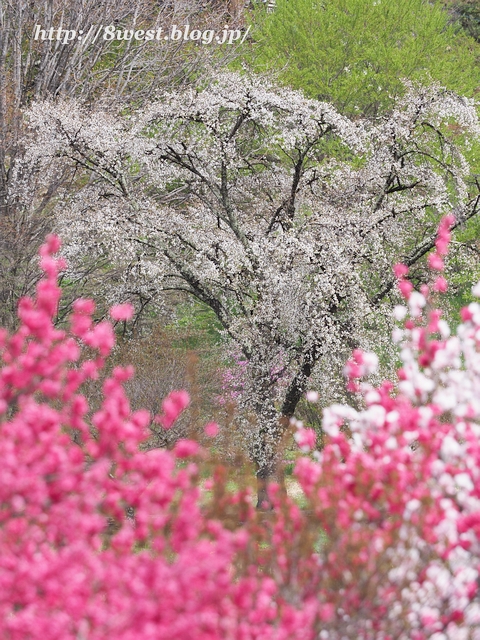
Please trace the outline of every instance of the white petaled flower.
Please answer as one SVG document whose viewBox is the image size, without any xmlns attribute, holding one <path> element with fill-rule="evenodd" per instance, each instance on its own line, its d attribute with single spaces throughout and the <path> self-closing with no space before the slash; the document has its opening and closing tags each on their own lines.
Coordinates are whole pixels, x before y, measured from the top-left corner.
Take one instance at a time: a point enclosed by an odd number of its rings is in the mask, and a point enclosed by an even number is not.
<svg viewBox="0 0 480 640">
<path fill-rule="evenodd" d="M 472 289 L 472 295 L 474 295 L 476 297 L 480 297 L 480 282 L 473 286 Z"/>
<path fill-rule="evenodd" d="M 398 321 L 402 321 L 405 317 L 407 313 L 407 308 L 403 305 L 395 305 L 394 309 L 393 310 L 393 314 L 396 320 Z"/>
<path fill-rule="evenodd" d="M 363 355 L 363 364 L 366 376 L 373 373 L 377 370 L 379 362 L 378 356 L 372 352 L 365 352 Z"/>
</svg>

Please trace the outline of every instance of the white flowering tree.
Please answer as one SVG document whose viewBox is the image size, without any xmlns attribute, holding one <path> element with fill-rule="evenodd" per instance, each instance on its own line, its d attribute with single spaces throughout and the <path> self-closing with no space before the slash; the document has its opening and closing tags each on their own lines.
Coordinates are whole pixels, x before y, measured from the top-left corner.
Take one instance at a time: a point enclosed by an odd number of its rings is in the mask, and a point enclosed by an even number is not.
<svg viewBox="0 0 480 640">
<path fill-rule="evenodd" d="M 478 191 L 468 186 L 468 166 L 455 142 L 480 132 L 474 104 L 439 88 L 412 88 L 387 117 L 374 123 L 348 120 L 327 104 L 307 99 L 297 92 L 272 87 L 262 78 L 222 73 L 203 89 L 172 92 L 130 116 L 81 108 L 76 102 L 36 103 L 28 115 L 35 134 L 25 160 L 32 166 L 70 167 L 76 188 L 70 200 L 59 207 L 59 230 L 68 242 L 67 254 L 74 271 L 87 258 L 106 257 L 119 273 L 112 297 L 151 299 L 168 290 L 184 291 L 212 309 L 231 340 L 240 348 L 248 363 L 244 391 L 239 400 L 245 421 L 244 435 L 261 484 L 259 498 L 264 498 L 263 485 L 276 470 L 281 440 L 315 366 L 366 342 L 368 321 L 396 283 L 391 265 L 400 259 L 411 267 L 434 246 L 436 226 L 441 215 L 454 210 L 456 227 L 475 215 L 479 207 Z"/>
</svg>

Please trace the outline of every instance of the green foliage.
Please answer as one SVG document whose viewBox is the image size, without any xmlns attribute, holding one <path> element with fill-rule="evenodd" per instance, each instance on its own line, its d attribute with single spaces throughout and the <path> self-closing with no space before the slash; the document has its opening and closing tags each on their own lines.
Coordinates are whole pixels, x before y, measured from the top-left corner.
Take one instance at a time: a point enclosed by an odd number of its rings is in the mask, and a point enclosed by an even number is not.
<svg viewBox="0 0 480 640">
<path fill-rule="evenodd" d="M 182 304 L 178 304 L 176 308 L 176 319 L 174 325 L 181 333 L 178 346 L 193 348 L 208 344 L 213 347 L 220 344 L 222 340 L 221 336 L 222 328 L 213 311 L 203 303 L 190 300 Z"/>
<path fill-rule="evenodd" d="M 420 0 L 307 0 L 278 0 L 275 12 L 267 13 L 257 10 L 252 20 L 255 25 L 251 55 L 252 65 L 259 71 L 277 71 L 282 82 L 304 90 L 308 96 L 331 102 L 343 113 L 374 115 L 388 108 L 396 96 L 403 92 L 403 79 L 429 83 L 432 79 L 463 95 L 472 96 L 479 85 L 477 64 L 480 56 L 480 46 L 451 23 L 449 15 L 438 4 Z"/>
</svg>

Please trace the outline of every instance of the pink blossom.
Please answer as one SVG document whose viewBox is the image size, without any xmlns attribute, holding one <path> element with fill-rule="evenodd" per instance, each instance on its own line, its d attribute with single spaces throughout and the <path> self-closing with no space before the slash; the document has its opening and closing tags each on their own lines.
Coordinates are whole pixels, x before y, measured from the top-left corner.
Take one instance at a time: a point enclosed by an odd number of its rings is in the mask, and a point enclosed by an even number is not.
<svg viewBox="0 0 480 640">
<path fill-rule="evenodd" d="M 95 308 L 95 302 L 90 299 L 78 299 L 73 302 L 73 309 L 75 313 L 90 315 L 94 314 Z"/>
<path fill-rule="evenodd" d="M 447 291 L 448 287 L 448 283 L 447 283 L 446 279 L 441 276 L 440 276 L 436 278 L 434 285 L 434 290 L 438 292 L 443 293 Z"/>
<path fill-rule="evenodd" d="M 437 253 L 431 253 L 428 257 L 428 263 L 431 268 L 441 271 L 443 271 L 445 267 L 444 263 L 440 257 L 441 256 Z"/>
<path fill-rule="evenodd" d="M 190 440 L 179 440 L 174 447 L 173 452 L 177 458 L 187 458 L 195 455 L 201 450 L 197 442 Z"/>
<path fill-rule="evenodd" d="M 133 317 L 134 311 L 133 306 L 129 303 L 115 305 L 110 308 L 110 315 L 114 320 L 119 321 L 124 321 L 129 320 Z"/>
<path fill-rule="evenodd" d="M 408 273 L 409 269 L 406 265 L 401 263 L 398 263 L 394 265 L 393 269 L 394 273 L 397 278 L 401 278 L 405 277 Z"/>
<path fill-rule="evenodd" d="M 217 423 L 213 422 L 210 422 L 205 425 L 204 430 L 205 434 L 209 437 L 215 437 L 219 432 L 219 427 Z"/>
<path fill-rule="evenodd" d="M 406 280 L 401 280 L 398 285 L 398 287 L 401 293 L 404 298 L 408 299 L 410 295 L 413 290 L 413 286 L 410 281 Z"/>
<path fill-rule="evenodd" d="M 316 434 L 314 430 L 309 428 L 298 429 L 294 435 L 295 440 L 302 451 L 306 452 L 310 450 L 315 447 L 316 439 Z"/>
<path fill-rule="evenodd" d="M 163 427 L 167 429 L 171 428 L 182 412 L 188 405 L 190 401 L 188 393 L 183 390 L 178 391 L 173 391 L 163 400 L 162 405 L 163 415 L 155 417 L 155 421 L 160 423 Z"/>
</svg>

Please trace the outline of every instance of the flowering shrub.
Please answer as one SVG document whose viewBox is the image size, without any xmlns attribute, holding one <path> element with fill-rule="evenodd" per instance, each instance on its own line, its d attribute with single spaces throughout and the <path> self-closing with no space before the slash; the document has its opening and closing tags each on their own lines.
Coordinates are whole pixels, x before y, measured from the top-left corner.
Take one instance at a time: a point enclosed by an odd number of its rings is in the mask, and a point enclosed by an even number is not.
<svg viewBox="0 0 480 640">
<path fill-rule="evenodd" d="M 401 367 L 397 394 L 389 381 L 376 388 L 358 381 L 376 367 L 376 356 L 356 351 L 346 368 L 350 389 L 361 393 L 366 408 L 359 412 L 348 406 L 334 405 L 324 410 L 323 428 L 329 436 L 327 444 L 315 462 L 302 457 L 295 468 L 305 493 L 310 497 L 318 522 L 326 534 L 320 561 L 319 591 L 332 606 L 330 618 L 319 636 L 323 638 L 371 638 L 440 639 L 480 638 L 480 484 L 480 305 L 474 302 L 462 311 L 463 322 L 453 337 L 439 310 L 433 307 L 428 287 L 424 285 L 421 293 L 413 290 L 406 265 L 396 265 L 395 270 L 406 305 L 395 308 L 396 318 L 404 320 L 404 326 L 395 330 L 393 338 L 400 346 Z M 447 216 L 441 223 L 434 254 L 428 259 L 431 267 L 442 272 L 453 220 Z M 441 275 L 433 283 L 434 292 L 444 292 L 447 284 Z M 473 295 L 480 296 L 478 284 Z"/>
<path fill-rule="evenodd" d="M 0 443 L 0 638 L 7 640 L 45 639 L 154 639 L 304 638 L 314 611 L 303 612 L 303 601 L 294 606 L 280 598 L 278 586 L 253 563 L 241 574 L 235 572 L 234 558 L 251 547 L 247 530 L 229 530 L 201 512 L 197 462 L 204 454 L 196 442 L 181 439 L 172 451 L 156 450 L 141 454 L 137 448 L 151 419 L 147 411 L 131 412 L 122 384 L 133 372 L 118 367 L 105 383 L 103 407 L 90 419 L 93 430 L 88 427 L 88 404 L 81 392 L 82 382 L 97 377 L 115 341 L 111 323 L 92 324 L 93 302 L 85 300 L 76 301 L 68 332 L 57 330 L 52 323 L 61 292 L 55 280 L 62 263 L 52 257 L 59 247 L 58 238 L 50 237 L 41 252 L 41 265 L 46 275 L 37 286 L 36 300 L 23 299 L 19 306 L 20 328 L 12 337 L 2 330 L 0 342 L 3 365 L 0 375 L 1 438 Z M 174 392 L 163 402 L 163 414 L 155 419 L 169 428 L 189 401 L 186 392 Z M 129 319 L 131 310 L 125 304 L 111 309 L 113 319 Z M 244 518 L 253 520 L 253 511 L 249 503 L 243 503 Z M 209 424 L 206 431 L 214 437 L 217 425 Z M 86 358 L 82 344 L 97 355 Z"/>
<path fill-rule="evenodd" d="M 233 366 L 224 368 L 222 375 L 222 394 L 216 398 L 219 405 L 224 405 L 230 402 L 236 402 L 240 396 L 244 393 L 246 380 L 246 368 L 249 362 L 243 358 L 240 350 L 235 350 L 231 355 L 233 362 Z"/>
<path fill-rule="evenodd" d="M 309 502 L 307 511 L 283 498 L 275 485 L 269 491 L 276 511 L 258 518 L 244 493 L 230 494 L 225 490 L 225 470 L 218 465 L 206 483 L 215 499 L 207 501 L 197 479 L 207 453 L 193 440 L 180 440 L 171 451 L 157 449 L 144 454 L 137 450 L 152 417 L 145 411 L 132 412 L 121 385 L 133 372 L 118 367 L 104 384 L 104 402 L 91 418 L 81 384 L 97 377 L 115 341 L 111 323 L 92 324 L 93 302 L 76 301 L 68 332 L 56 329 L 52 322 L 61 292 L 55 280 L 62 263 L 52 257 L 60 243 L 51 236 L 40 253 L 45 278 L 39 283 L 35 300 L 23 299 L 19 306 L 20 328 L 14 335 L 0 334 L 3 367 L 0 373 L 0 493 L 0 637 L 7 639 L 219 639 L 299 640 L 329 639 L 480 639 L 479 573 L 480 497 L 480 304 L 474 302 L 462 311 L 462 321 L 454 337 L 431 300 L 447 287 L 440 274 L 430 288 L 413 291 L 405 265 L 394 267 L 406 303 L 395 308 L 395 316 L 404 323 L 394 333 L 402 361 L 397 391 L 389 381 L 376 388 L 360 380 L 376 367 L 376 356 L 356 350 L 346 368 L 350 389 L 363 397 L 365 407 L 361 412 L 340 404 L 325 409 L 323 424 L 328 437 L 322 452 L 298 460 L 295 472 Z M 168 429 L 188 403 L 187 393 L 179 391 L 168 396 L 155 420 Z M 450 237 L 450 218 L 442 220 L 431 266 L 441 272 Z M 296 441 L 305 451 L 313 446 L 315 436 L 297 421 Z M 113 319 L 128 319 L 132 310 L 123 305 L 111 309 Z M 205 432 L 214 438 L 219 428 L 211 422 Z M 312 391 L 307 398 L 314 403 L 318 398 Z"/>
</svg>

